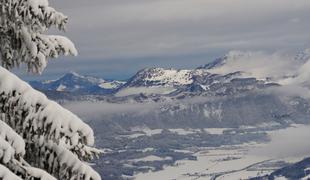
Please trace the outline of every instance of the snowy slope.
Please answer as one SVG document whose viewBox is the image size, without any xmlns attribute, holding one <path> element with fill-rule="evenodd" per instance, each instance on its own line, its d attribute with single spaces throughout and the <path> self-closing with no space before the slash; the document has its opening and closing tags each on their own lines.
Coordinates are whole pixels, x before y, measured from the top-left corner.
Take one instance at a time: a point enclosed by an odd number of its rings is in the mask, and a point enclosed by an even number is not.
<svg viewBox="0 0 310 180">
<path fill-rule="evenodd" d="M 132 77 L 126 85 L 128 87 L 139 87 L 143 86 L 147 87 L 152 86 L 166 86 L 164 87 L 171 86 L 179 86 L 191 84 L 193 81 L 193 71 L 191 70 L 179 70 L 173 69 L 153 68 L 147 68 L 140 71 L 134 76 Z"/>
<path fill-rule="evenodd" d="M 108 81 L 98 78 L 86 76 L 82 76 L 76 73 L 69 73 L 57 80 L 42 82 L 31 82 L 31 85 L 37 89 L 47 91 L 70 92 L 74 92 L 82 94 L 86 94 L 115 95 L 119 97 L 132 96 L 142 94 L 148 96 L 158 95 L 161 96 L 179 96 L 215 94 L 228 95 L 246 90 L 250 90 L 266 88 L 271 86 L 290 85 L 298 83 L 303 86 L 308 85 L 309 74 L 307 69 L 310 63 L 307 63 L 310 57 L 310 50 L 306 49 L 294 57 L 283 56 L 278 54 L 274 54 L 270 55 L 262 52 L 252 52 L 232 51 L 212 62 L 194 69 L 175 69 L 153 68 L 146 68 L 139 71 L 131 78 L 127 82 L 113 81 Z"/>
</svg>

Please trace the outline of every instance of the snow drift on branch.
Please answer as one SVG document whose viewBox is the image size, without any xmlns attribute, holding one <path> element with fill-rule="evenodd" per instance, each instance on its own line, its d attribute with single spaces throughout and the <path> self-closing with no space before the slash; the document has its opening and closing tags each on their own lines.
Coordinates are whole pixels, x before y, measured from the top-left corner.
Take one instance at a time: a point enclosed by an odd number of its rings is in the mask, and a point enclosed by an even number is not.
<svg viewBox="0 0 310 180">
<path fill-rule="evenodd" d="M 100 151 L 90 146 L 94 146 L 94 135 L 92 129 L 75 115 L 63 108 L 55 102 L 48 100 L 45 95 L 33 89 L 26 83 L 22 81 L 5 69 L 0 67 L 0 147 L 2 163 L 10 163 L 15 164 L 11 167 L 18 167 L 23 170 L 24 176 L 30 175 L 32 177 L 51 179 L 55 179 L 44 171 L 33 167 L 33 166 L 43 168 L 57 177 L 59 175 L 62 179 L 73 178 L 79 179 L 82 177 L 97 180 L 101 177 L 90 167 L 79 159 L 88 160 L 92 159 L 94 155 L 98 155 Z M 25 155 L 26 159 L 21 158 Z M 15 171 L 15 168 L 9 170 Z"/>
<path fill-rule="evenodd" d="M 77 55 L 77 51 L 73 43 L 68 38 L 61 36 L 46 35 L 47 30 L 52 26 L 56 27 L 60 30 L 65 30 L 65 26 L 67 22 L 68 18 L 61 13 L 50 7 L 47 0 L 1 0 L 0 5 L 0 12 L 1 16 L 0 21 L 0 60 L 4 68 L 11 69 L 23 63 L 27 65 L 29 71 L 35 73 L 41 73 L 46 67 L 49 57 L 55 58 L 62 54 L 67 55 Z"/>
</svg>

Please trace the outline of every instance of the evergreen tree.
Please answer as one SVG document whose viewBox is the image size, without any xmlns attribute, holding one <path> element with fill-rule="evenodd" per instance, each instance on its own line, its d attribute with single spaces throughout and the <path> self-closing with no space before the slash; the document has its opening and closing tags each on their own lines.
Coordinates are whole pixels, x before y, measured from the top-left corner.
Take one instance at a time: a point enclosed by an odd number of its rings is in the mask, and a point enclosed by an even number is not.
<svg viewBox="0 0 310 180">
<path fill-rule="evenodd" d="M 8 180 L 23 179 L 77 179 L 94 180 L 101 179 L 99 175 L 85 162 L 100 154 L 99 150 L 93 147 L 94 143 L 94 135 L 92 130 L 88 125 L 84 123 L 76 116 L 56 103 L 47 99 L 45 95 L 33 89 L 26 83 L 21 80 L 9 71 L 12 67 L 17 67 L 21 64 L 25 64 L 29 72 L 36 73 L 42 73 L 46 66 L 49 58 L 56 58 L 60 55 L 77 55 L 77 52 L 72 42 L 67 37 L 48 35 L 47 30 L 53 26 L 57 27 L 60 30 L 64 31 L 68 18 L 64 15 L 48 5 L 48 0 L 0 0 L 0 59 L 1 63 L 4 68 L 0 67 L 0 179 Z"/>
</svg>

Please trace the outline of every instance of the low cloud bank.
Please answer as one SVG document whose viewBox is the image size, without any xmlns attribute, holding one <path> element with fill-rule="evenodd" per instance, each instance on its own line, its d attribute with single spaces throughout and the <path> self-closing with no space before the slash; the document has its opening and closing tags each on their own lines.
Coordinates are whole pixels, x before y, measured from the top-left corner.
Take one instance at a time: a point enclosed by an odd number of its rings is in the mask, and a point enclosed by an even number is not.
<svg viewBox="0 0 310 180">
<path fill-rule="evenodd" d="M 250 77 L 255 77 L 259 79 L 269 78 L 278 79 L 282 79 L 287 76 L 293 76 L 297 74 L 298 68 L 303 64 L 294 60 L 294 58 L 288 55 L 277 52 L 272 54 L 270 54 L 263 52 L 255 52 L 247 51 L 249 52 L 234 51 L 230 51 L 226 56 L 225 64 L 210 70 L 211 73 L 222 74 L 227 74 L 233 72 L 239 71 L 243 72 L 243 76 Z"/>
<path fill-rule="evenodd" d="M 141 114 L 146 113 L 155 109 L 159 107 L 160 105 L 161 104 L 151 103 L 125 103 L 119 104 L 115 103 L 99 102 L 94 102 L 81 101 L 77 102 L 71 102 L 63 106 L 79 116 L 80 117 L 87 121 L 94 120 L 98 120 L 98 119 L 102 120 L 106 119 L 104 117 L 115 114 L 136 113 Z"/>
<path fill-rule="evenodd" d="M 249 51 L 245 52 L 237 51 L 232 51 L 227 54 L 224 61 L 223 65 L 214 68 L 209 70 L 211 73 L 222 74 L 226 74 L 239 71 L 242 72 L 242 77 L 254 77 L 258 79 L 266 79 L 279 84 L 283 86 L 275 89 L 278 91 L 287 95 L 292 96 L 301 96 L 306 98 L 310 97 L 309 89 L 310 85 L 310 49 L 307 49 L 295 55 L 289 55 L 285 53 L 279 52 L 272 53 L 260 52 L 259 51 L 255 52 Z"/>
<path fill-rule="evenodd" d="M 156 111 L 160 111 L 160 109 L 166 106 L 177 105 L 181 104 L 186 106 L 186 105 L 190 106 L 194 104 L 204 103 L 205 102 L 214 100 L 214 98 L 196 97 L 188 98 L 184 100 L 176 100 L 170 101 L 168 100 L 164 102 L 149 102 L 141 103 L 133 102 L 119 103 L 99 102 L 77 101 L 64 104 L 64 107 L 68 109 L 80 117 L 84 120 L 88 121 L 95 120 L 104 120 L 106 117 L 117 114 L 121 115 L 123 114 L 134 113 L 138 115 L 141 115 Z"/>
<path fill-rule="evenodd" d="M 293 127 L 273 132 L 270 134 L 271 140 L 272 141 L 265 146 L 253 150 L 249 153 L 256 155 L 265 156 L 272 158 L 298 157 L 309 156 L 310 154 L 310 140 L 309 142 L 310 136 L 310 126 L 298 125 L 295 126 L 297 127 Z"/>
</svg>

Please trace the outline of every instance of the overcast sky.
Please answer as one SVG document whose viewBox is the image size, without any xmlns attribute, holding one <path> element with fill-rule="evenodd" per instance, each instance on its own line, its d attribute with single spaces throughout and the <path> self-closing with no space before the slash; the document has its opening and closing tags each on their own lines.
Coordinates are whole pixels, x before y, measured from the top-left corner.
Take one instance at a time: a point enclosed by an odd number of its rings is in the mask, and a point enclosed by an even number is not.
<svg viewBox="0 0 310 180">
<path fill-rule="evenodd" d="M 69 22 L 66 34 L 75 44 L 79 51 L 79 56 L 74 58 L 66 57 L 49 63 L 47 69 L 40 78 L 51 79 L 69 71 L 75 71 L 82 74 L 94 75 L 107 78 L 126 79 L 142 68 L 156 66 L 182 68 L 193 68 L 211 61 L 216 57 L 221 56 L 231 50 L 244 50 L 273 52 L 278 51 L 298 52 L 310 46 L 310 0 L 87 0 L 50 0 L 50 4 L 58 10 L 69 16 Z M 39 78 L 35 76 L 22 76 L 27 80 Z"/>
</svg>

